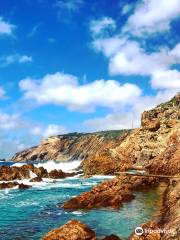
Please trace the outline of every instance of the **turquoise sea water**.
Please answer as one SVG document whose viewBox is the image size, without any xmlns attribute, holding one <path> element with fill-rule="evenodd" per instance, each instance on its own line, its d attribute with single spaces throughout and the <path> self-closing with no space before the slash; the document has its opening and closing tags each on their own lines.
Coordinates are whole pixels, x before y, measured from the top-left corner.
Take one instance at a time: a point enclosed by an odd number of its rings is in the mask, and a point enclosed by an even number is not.
<svg viewBox="0 0 180 240">
<path fill-rule="evenodd" d="M 68 199 L 83 192 L 88 190 L 93 186 L 103 181 L 106 177 L 93 177 L 88 179 L 76 178 L 70 178 L 59 180 L 55 183 L 39 183 L 26 191 L 14 189 L 8 190 L 0 190 L 0 240 L 36 240 L 41 239 L 41 237 L 49 231 L 64 224 L 71 219 L 77 219 L 87 224 L 100 236 L 115 234 L 124 239 L 126 239 L 138 225 L 149 220 L 156 211 L 158 207 L 156 203 L 160 198 L 159 192 L 155 189 L 145 193 L 136 193 L 136 197 L 133 201 L 124 204 L 120 210 L 114 211 L 106 209 L 86 211 L 66 211 L 58 206 Z"/>
</svg>

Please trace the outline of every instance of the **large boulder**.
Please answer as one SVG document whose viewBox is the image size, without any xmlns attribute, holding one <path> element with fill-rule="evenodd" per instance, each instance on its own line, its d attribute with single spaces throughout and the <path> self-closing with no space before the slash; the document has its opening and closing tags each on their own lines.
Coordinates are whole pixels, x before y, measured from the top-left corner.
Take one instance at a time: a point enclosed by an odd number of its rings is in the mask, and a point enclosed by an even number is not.
<svg viewBox="0 0 180 240">
<path fill-rule="evenodd" d="M 61 227 L 55 229 L 51 231 L 41 239 L 44 240 L 96 240 L 96 236 L 94 231 L 90 229 L 87 225 L 84 224 L 79 221 L 75 220 L 71 220 L 66 224 Z"/>
<path fill-rule="evenodd" d="M 30 177 L 30 173 L 29 170 L 19 167 L 11 166 L 13 167 L 7 166 L 1 166 L 0 169 L 0 180 L 9 181 L 15 180 L 18 179 L 28 179 Z"/>
</svg>

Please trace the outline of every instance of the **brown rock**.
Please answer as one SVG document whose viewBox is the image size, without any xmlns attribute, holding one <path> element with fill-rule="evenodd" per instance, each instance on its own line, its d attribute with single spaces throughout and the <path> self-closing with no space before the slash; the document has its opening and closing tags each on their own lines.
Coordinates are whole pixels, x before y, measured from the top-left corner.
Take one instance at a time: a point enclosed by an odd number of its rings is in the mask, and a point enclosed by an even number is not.
<svg viewBox="0 0 180 240">
<path fill-rule="evenodd" d="M 109 180 L 97 185 L 88 192 L 83 193 L 80 195 L 69 200 L 62 205 L 66 209 L 88 209 L 106 207 L 110 207 L 116 209 L 121 207 L 123 202 L 129 201 L 133 199 L 134 198 L 133 191 L 141 191 L 150 187 L 158 184 L 158 181 L 154 178 L 146 178 L 140 177 L 129 176 L 125 177 L 118 177 L 111 180 Z"/>
<path fill-rule="evenodd" d="M 16 186 L 18 186 L 19 189 L 27 189 L 31 187 L 31 186 L 23 184 L 24 183 L 20 184 L 17 182 L 2 182 L 4 183 L 0 183 L 0 189 L 3 189 L 12 188 Z"/>
<path fill-rule="evenodd" d="M 72 173 L 66 173 L 61 170 L 55 170 L 57 169 L 50 171 L 48 175 L 49 178 L 58 179 L 64 178 L 67 177 L 73 176 L 76 174 Z"/>
<path fill-rule="evenodd" d="M 18 185 L 19 189 L 21 189 L 22 190 L 31 188 L 31 186 L 23 184 L 24 183 L 22 183 Z"/>
<path fill-rule="evenodd" d="M 148 222 L 148 223 L 143 224 L 140 226 L 142 229 L 141 235 L 136 235 L 138 234 L 134 233 L 127 239 L 132 240 L 161 240 L 161 236 L 159 232 L 157 232 L 161 229 L 160 228 L 156 223 L 152 222 Z"/>
<path fill-rule="evenodd" d="M 42 182 L 44 180 L 40 177 L 38 176 L 33 178 L 29 181 L 32 182 Z"/>
<path fill-rule="evenodd" d="M 87 226 L 79 221 L 75 220 L 72 220 L 70 221 L 61 227 L 53 230 L 48 233 L 47 235 L 42 238 L 42 240 L 96 240 L 95 232 L 93 231 Z"/>
<path fill-rule="evenodd" d="M 2 182 L 4 183 L 0 183 L 0 189 L 12 188 L 20 184 L 17 183 L 19 182 Z"/>
<path fill-rule="evenodd" d="M 48 177 L 48 173 L 47 170 L 42 167 L 36 168 L 35 166 L 33 172 L 39 177 L 44 178 L 42 177 L 47 178 Z"/>
</svg>

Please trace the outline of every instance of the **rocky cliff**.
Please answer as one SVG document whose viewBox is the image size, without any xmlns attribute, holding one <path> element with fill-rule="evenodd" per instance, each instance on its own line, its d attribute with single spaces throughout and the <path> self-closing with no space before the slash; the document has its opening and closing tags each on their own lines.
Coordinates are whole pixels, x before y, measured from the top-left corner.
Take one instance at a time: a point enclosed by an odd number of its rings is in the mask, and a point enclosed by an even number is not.
<svg viewBox="0 0 180 240">
<path fill-rule="evenodd" d="M 131 130 L 120 130 L 118 131 L 109 131 L 101 132 L 86 134 L 75 133 L 50 137 L 40 143 L 40 145 L 31 148 L 18 153 L 12 158 L 12 161 L 17 162 L 22 162 L 45 161 L 49 160 L 62 161 L 68 161 L 76 159 L 82 159 L 82 166 L 86 174 L 110 174 L 122 168 L 118 156 L 112 157 L 111 153 L 111 149 L 113 149 L 117 146 L 127 137 Z"/>
<path fill-rule="evenodd" d="M 178 94 L 168 102 L 164 103 L 149 111 L 145 111 L 142 115 L 141 122 L 141 127 L 132 131 L 126 139 L 116 147 L 112 150 L 114 155 L 121 159 L 122 164 L 128 163 L 133 166 L 142 166 L 150 171 L 150 172 L 155 173 L 168 174 L 173 175 L 180 172 L 180 106 L 180 94 Z"/>
<path fill-rule="evenodd" d="M 99 174 L 111 174 L 117 171 L 122 171 L 134 167 L 141 166 L 148 169 L 150 172 L 155 173 L 174 174 L 180 172 L 180 94 L 177 94 L 174 98 L 167 102 L 162 104 L 151 110 L 143 112 L 141 122 L 141 127 L 130 131 L 125 130 L 119 131 L 111 131 L 88 134 L 79 134 L 77 133 L 51 137 L 41 142 L 40 145 L 16 154 L 11 160 L 17 162 L 24 161 L 48 160 L 65 161 L 75 159 L 82 159 L 82 167 L 86 175 Z"/>
</svg>

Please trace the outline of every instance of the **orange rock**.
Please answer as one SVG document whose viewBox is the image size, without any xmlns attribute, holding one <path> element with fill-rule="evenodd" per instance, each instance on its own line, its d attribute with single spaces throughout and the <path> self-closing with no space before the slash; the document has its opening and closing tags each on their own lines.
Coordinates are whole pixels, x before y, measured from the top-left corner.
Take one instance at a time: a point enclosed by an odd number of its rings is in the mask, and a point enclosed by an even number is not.
<svg viewBox="0 0 180 240">
<path fill-rule="evenodd" d="M 79 221 L 75 220 L 70 220 L 70 221 L 61 227 L 55 229 L 51 231 L 46 235 L 41 239 L 43 240 L 96 240 L 95 232 L 88 227 L 88 226 L 84 224 Z"/>
</svg>

